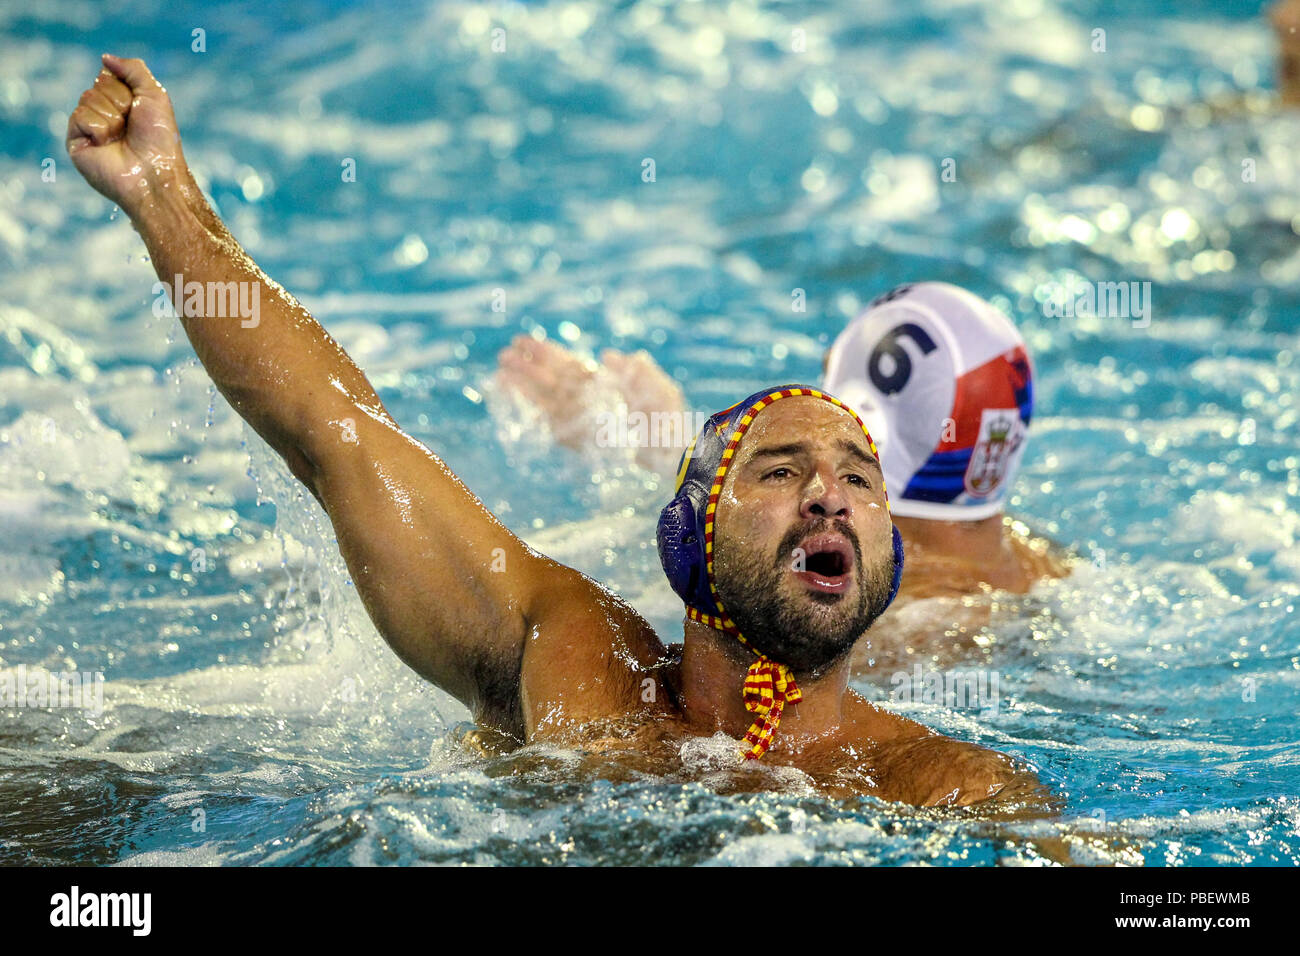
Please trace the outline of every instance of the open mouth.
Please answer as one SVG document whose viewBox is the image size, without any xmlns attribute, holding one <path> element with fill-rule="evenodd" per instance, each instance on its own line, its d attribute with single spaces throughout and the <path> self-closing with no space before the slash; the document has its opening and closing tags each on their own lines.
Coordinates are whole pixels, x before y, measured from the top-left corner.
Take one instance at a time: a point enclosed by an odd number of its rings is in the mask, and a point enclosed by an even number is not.
<svg viewBox="0 0 1300 956">
<path fill-rule="evenodd" d="M 832 594 L 845 592 L 850 583 L 854 560 L 854 553 L 847 540 L 838 535 L 817 535 L 804 541 L 800 546 L 804 554 L 802 569 L 794 569 L 795 576 L 811 589 L 818 592 Z"/>
</svg>

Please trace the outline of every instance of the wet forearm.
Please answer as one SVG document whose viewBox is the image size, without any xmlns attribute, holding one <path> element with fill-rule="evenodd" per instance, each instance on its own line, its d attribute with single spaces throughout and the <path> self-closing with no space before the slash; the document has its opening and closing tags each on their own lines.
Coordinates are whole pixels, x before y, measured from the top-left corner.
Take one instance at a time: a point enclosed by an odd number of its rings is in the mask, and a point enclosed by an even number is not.
<svg viewBox="0 0 1300 956">
<path fill-rule="evenodd" d="M 267 276 L 230 234 L 185 169 L 171 188 L 160 190 L 132 214 L 132 221 L 145 243 L 160 281 L 166 288 L 200 361 L 228 401 L 276 450 L 287 457 L 305 452 L 313 417 L 340 399 L 380 410 L 378 398 L 358 367 L 293 296 Z"/>
</svg>

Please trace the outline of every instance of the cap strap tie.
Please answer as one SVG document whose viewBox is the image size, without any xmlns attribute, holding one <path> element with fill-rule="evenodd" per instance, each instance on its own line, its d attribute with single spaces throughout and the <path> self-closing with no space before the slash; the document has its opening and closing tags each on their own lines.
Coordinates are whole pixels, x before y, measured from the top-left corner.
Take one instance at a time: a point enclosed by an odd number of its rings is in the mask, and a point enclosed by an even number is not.
<svg viewBox="0 0 1300 956">
<path fill-rule="evenodd" d="M 759 759 L 768 751 L 778 727 L 786 704 L 796 704 L 803 698 L 789 667 L 761 656 L 748 669 L 743 689 L 743 696 L 746 709 L 757 716 L 743 739 L 750 746 L 742 751 L 743 759 Z"/>
</svg>

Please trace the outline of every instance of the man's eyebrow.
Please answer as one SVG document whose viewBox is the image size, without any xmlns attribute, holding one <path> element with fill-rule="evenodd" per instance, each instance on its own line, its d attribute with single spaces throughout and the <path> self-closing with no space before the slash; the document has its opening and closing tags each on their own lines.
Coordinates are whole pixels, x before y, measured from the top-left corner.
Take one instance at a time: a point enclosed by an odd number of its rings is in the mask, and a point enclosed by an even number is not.
<svg viewBox="0 0 1300 956">
<path fill-rule="evenodd" d="M 841 448 L 860 460 L 865 464 L 876 469 L 881 469 L 878 459 L 859 445 L 847 439 L 842 439 L 839 444 Z"/>
<path fill-rule="evenodd" d="M 808 447 L 806 443 L 797 442 L 780 445 L 761 447 L 755 450 L 750 459 L 780 457 L 790 457 L 808 453 Z"/>
<path fill-rule="evenodd" d="M 778 445 L 766 446 L 756 449 L 750 457 L 751 461 L 768 458 L 790 457 L 807 454 L 810 449 L 806 443 L 797 442 Z M 881 468 L 879 461 L 859 444 L 847 439 L 841 439 L 838 443 L 840 448 L 854 457 L 869 467 Z"/>
</svg>

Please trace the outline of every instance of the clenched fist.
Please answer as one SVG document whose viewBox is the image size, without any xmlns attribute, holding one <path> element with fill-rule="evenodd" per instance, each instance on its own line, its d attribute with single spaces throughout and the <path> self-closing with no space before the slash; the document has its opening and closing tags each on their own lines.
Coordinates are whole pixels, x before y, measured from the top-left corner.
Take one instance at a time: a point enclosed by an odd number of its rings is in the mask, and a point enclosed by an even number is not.
<svg viewBox="0 0 1300 956">
<path fill-rule="evenodd" d="M 172 105 L 166 92 L 141 59 L 121 59 L 104 53 L 104 67 L 69 118 L 66 147 L 74 166 L 97 191 L 120 206 L 130 216 L 134 216 L 142 203 L 183 176 L 186 167 Z"/>
</svg>

